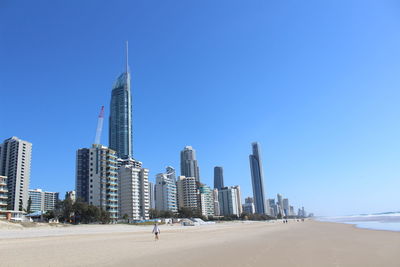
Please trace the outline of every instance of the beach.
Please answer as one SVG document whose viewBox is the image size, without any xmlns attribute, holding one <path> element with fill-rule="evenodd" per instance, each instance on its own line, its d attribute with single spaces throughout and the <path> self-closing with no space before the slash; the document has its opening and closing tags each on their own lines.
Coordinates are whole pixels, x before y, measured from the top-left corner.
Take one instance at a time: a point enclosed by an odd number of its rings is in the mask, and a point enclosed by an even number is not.
<svg viewBox="0 0 400 267">
<path fill-rule="evenodd" d="M 154 237 L 151 233 L 152 226 L 112 225 L 83 225 L 63 227 L 44 227 L 24 229 L 0 229 L 0 266 L 374 266 L 400 266 L 400 232 L 381 231 L 358 229 L 351 225 L 308 220 L 304 222 L 290 222 L 286 224 L 279 222 L 231 222 L 197 226 L 174 226 L 160 225 L 161 233 L 159 241 L 154 241 Z"/>
</svg>

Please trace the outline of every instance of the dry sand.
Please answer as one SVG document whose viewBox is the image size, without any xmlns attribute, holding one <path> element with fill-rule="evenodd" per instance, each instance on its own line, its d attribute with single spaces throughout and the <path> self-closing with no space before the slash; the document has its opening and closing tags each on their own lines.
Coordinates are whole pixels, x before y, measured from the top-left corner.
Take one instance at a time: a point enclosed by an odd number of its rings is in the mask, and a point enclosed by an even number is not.
<svg viewBox="0 0 400 267">
<path fill-rule="evenodd" d="M 302 222 L 292 222 L 287 224 L 259 222 L 251 223 L 225 223 L 192 227 L 170 226 L 161 225 L 161 237 L 159 241 L 154 241 L 150 227 L 142 227 L 123 225 L 106 225 L 76 226 L 46 229 L 0 230 L 0 266 L 208 266 L 370 266 L 400 266 L 400 232 L 394 232 L 357 229 L 350 225 L 310 221 Z"/>
</svg>

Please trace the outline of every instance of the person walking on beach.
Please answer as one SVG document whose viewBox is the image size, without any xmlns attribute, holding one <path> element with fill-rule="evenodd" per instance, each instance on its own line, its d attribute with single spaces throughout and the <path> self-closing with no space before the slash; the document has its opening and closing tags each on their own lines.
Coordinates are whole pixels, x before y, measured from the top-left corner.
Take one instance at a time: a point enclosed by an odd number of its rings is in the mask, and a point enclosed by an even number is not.
<svg viewBox="0 0 400 267">
<path fill-rule="evenodd" d="M 160 230 L 157 223 L 155 223 L 154 226 L 152 233 L 156 234 L 155 235 L 155 239 L 156 241 L 159 240 L 159 235 L 161 231 Z"/>
</svg>

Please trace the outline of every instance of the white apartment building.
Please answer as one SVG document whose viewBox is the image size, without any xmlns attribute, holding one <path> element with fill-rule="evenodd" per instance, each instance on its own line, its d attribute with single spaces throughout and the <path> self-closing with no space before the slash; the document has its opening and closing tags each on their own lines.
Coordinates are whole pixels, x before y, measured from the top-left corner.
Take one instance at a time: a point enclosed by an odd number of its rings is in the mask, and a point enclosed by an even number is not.
<svg viewBox="0 0 400 267">
<path fill-rule="evenodd" d="M 175 170 L 171 167 L 167 167 L 166 172 L 164 173 L 160 173 L 156 175 L 155 194 L 155 209 L 162 211 L 169 211 L 176 212 L 178 211 L 177 198 L 177 191 L 175 177 Z"/>
<path fill-rule="evenodd" d="M 213 216 L 215 215 L 214 204 L 213 190 L 208 186 L 204 184 L 201 184 L 199 188 L 200 198 L 201 207 L 201 211 L 202 215 L 207 217 L 209 216 Z"/>
<path fill-rule="evenodd" d="M 194 210 L 198 210 L 200 207 L 198 194 L 199 194 L 196 183 L 196 179 L 195 177 L 191 177 L 179 176 L 177 181 L 178 203 L 178 207 L 181 208 L 190 208 Z"/>
<path fill-rule="evenodd" d="M 241 193 L 240 186 L 238 185 L 234 185 L 236 186 L 232 186 L 232 188 L 236 189 L 236 194 L 237 194 L 236 198 L 237 204 L 236 204 L 238 208 L 238 212 L 239 216 L 243 213 L 243 210 L 241 198 Z"/>
<path fill-rule="evenodd" d="M 218 195 L 218 189 L 214 189 L 213 192 L 214 208 L 214 214 L 215 216 L 219 216 L 220 214 L 220 205 Z"/>
<path fill-rule="evenodd" d="M 224 187 L 219 190 L 218 194 L 220 206 L 220 215 L 226 216 L 233 215 L 240 216 L 238 204 L 238 195 L 237 188 L 233 187 Z"/>
<path fill-rule="evenodd" d="M 11 210 L 18 211 L 26 210 L 28 203 L 29 196 L 28 194 L 30 178 L 31 159 L 32 149 L 32 145 L 30 142 L 24 141 L 16 137 L 12 137 L 5 140 L 0 146 L 0 175 L 7 177 L 8 197 L 8 205 Z"/>
<path fill-rule="evenodd" d="M 142 165 L 135 164 L 131 164 L 127 163 L 124 165 L 120 166 L 118 171 L 119 185 L 119 207 L 120 219 L 126 215 L 127 215 L 129 220 L 134 220 L 149 219 L 150 199 L 150 191 L 148 177 L 149 169 L 138 167 Z"/>
<path fill-rule="evenodd" d="M 54 210 L 55 207 L 59 199 L 59 193 L 57 192 L 50 192 L 44 191 L 41 189 L 32 189 L 34 190 L 29 190 L 29 197 L 31 200 L 31 210 L 32 212 L 39 211 L 45 211 L 43 212 Z"/>
</svg>

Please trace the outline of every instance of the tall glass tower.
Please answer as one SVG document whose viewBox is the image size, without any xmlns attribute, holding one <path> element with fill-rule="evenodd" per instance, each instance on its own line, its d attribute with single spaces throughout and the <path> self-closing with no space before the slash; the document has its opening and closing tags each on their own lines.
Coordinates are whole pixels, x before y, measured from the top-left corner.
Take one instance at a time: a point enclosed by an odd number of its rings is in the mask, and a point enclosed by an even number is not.
<svg viewBox="0 0 400 267">
<path fill-rule="evenodd" d="M 261 155 L 259 143 L 255 142 L 252 145 L 252 151 L 253 152 L 250 156 L 249 154 L 252 183 L 255 209 L 255 213 L 260 214 L 266 214 L 264 184 L 263 171 L 261 159 Z"/>
<path fill-rule="evenodd" d="M 223 172 L 223 168 L 219 166 L 215 166 L 217 167 L 214 167 L 214 188 L 218 189 L 219 190 L 224 187 Z"/>
<path fill-rule="evenodd" d="M 132 101 L 130 83 L 130 73 L 128 63 L 128 43 L 126 43 L 126 70 L 117 79 L 113 87 L 110 106 L 109 129 L 109 147 L 117 152 L 117 157 L 124 159 L 133 158 L 132 125 Z"/>
<path fill-rule="evenodd" d="M 196 181 L 196 182 L 200 182 L 199 168 L 198 165 L 196 158 L 196 153 L 194 149 L 190 146 L 185 146 L 184 150 L 181 151 L 180 157 L 181 161 L 180 160 L 181 166 L 181 175 L 187 177 L 195 177 Z"/>
</svg>

